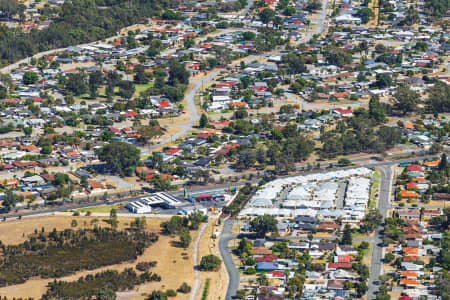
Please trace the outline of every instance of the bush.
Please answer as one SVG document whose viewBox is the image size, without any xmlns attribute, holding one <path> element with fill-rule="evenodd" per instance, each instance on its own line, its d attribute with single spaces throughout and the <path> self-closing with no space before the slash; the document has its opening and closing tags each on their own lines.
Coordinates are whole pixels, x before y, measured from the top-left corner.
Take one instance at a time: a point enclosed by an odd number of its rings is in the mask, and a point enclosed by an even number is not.
<svg viewBox="0 0 450 300">
<path fill-rule="evenodd" d="M 368 249 L 370 245 L 368 242 L 364 241 L 362 242 L 361 243 L 358 248 L 361 249 Z"/>
<path fill-rule="evenodd" d="M 216 256 L 211 254 L 212 255 L 203 256 L 200 263 L 200 270 L 205 271 L 216 271 L 220 268 L 221 264 L 221 260 L 220 258 Z"/>
<path fill-rule="evenodd" d="M 253 267 L 248 267 L 244 272 L 245 274 L 252 275 L 256 273 L 256 269 Z"/>
<path fill-rule="evenodd" d="M 184 283 L 179 287 L 178 292 L 186 294 L 191 292 L 191 288 L 186 282 L 182 282 Z"/>
<path fill-rule="evenodd" d="M 395 258 L 394 254 L 390 253 L 386 253 L 385 256 L 385 261 L 390 262 L 392 262 Z"/>
<path fill-rule="evenodd" d="M 169 297 L 175 297 L 177 296 L 177 292 L 175 290 L 171 289 L 170 289 L 166 291 L 166 295 Z"/>
<path fill-rule="evenodd" d="M 90 299 L 92 295 L 100 295 L 99 291 L 108 291 L 108 295 L 115 295 L 115 291 L 123 291 L 132 289 L 134 286 L 142 284 L 149 281 L 148 279 L 137 275 L 133 269 L 129 268 L 120 273 L 114 270 L 109 270 L 98 273 L 95 276 L 89 275 L 80 278 L 80 280 L 71 282 L 59 281 L 53 281 L 49 282 L 49 289 L 42 299 Z M 96 297 L 96 299 L 114 299 L 111 297 Z M 106 293 L 101 294 L 106 296 Z"/>
<path fill-rule="evenodd" d="M 156 261 L 151 261 L 153 262 L 140 262 L 136 265 L 136 269 L 142 272 L 146 272 L 147 271 L 151 268 L 155 267 L 157 263 Z"/>
<path fill-rule="evenodd" d="M 245 265 L 250 266 L 252 266 L 256 264 L 256 262 L 253 258 L 249 257 L 245 260 Z"/>
<path fill-rule="evenodd" d="M 39 238 L 31 237 L 23 243 L 10 247 L 2 252 L 4 260 L 0 267 L 0 286 L 14 285 L 26 282 L 30 277 L 57 278 L 82 270 L 91 270 L 106 266 L 117 264 L 122 262 L 135 260 L 145 249 L 159 238 L 153 233 L 138 233 L 126 231 L 113 231 L 109 229 L 97 227 L 93 229 L 73 230 L 59 232 L 55 229 L 51 232 L 41 234 Z M 28 247 L 31 243 L 34 247 Z"/>
</svg>

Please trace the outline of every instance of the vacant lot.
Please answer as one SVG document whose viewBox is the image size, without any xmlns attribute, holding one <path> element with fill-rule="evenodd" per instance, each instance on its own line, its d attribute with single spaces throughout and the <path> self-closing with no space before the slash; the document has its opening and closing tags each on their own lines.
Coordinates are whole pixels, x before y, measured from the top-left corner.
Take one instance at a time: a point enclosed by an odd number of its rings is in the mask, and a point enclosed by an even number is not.
<svg viewBox="0 0 450 300">
<path fill-rule="evenodd" d="M 105 270 L 112 269 L 122 271 L 128 267 L 134 267 L 138 262 L 147 261 L 157 261 L 157 266 L 149 271 L 159 274 L 162 278 L 162 282 L 153 282 L 139 286 L 133 291 L 125 293 L 118 293 L 118 299 L 145 299 L 145 295 L 151 293 L 152 290 L 156 290 L 177 289 L 184 281 L 192 286 L 194 275 L 192 263 L 192 250 L 176 248 L 171 245 L 172 241 L 178 239 L 175 237 L 170 237 L 161 235 L 158 241 L 145 250 L 143 254 L 134 262 L 129 262 L 101 268 L 91 271 L 84 271 L 58 279 L 61 280 L 70 281 L 77 280 L 79 277 Z M 71 223 L 74 218 L 78 224 L 77 228 L 92 228 L 91 222 L 95 217 L 52 216 L 48 215 L 11 221 L 7 221 L 0 223 L 0 231 L 1 239 L 4 244 L 17 244 L 23 242 L 26 238 L 26 236 L 33 233 L 35 229 L 41 230 L 43 226 L 46 232 L 54 229 L 61 230 L 67 228 L 71 228 Z M 23 284 L 0 288 L 0 296 L 8 296 L 8 298 L 19 297 L 32 297 L 38 300 L 46 290 L 47 283 L 54 279 L 33 279 Z M 159 233 L 160 229 L 159 224 L 165 220 L 153 218 L 147 220 L 147 230 L 154 232 Z M 119 229 L 127 227 L 134 218 L 123 218 L 119 217 Z M 188 299 L 188 295 L 179 294 L 176 299 Z M 98 224 L 102 226 L 109 226 L 98 217 Z M 196 232 L 192 232 L 192 239 L 194 240 L 196 236 Z"/>
</svg>

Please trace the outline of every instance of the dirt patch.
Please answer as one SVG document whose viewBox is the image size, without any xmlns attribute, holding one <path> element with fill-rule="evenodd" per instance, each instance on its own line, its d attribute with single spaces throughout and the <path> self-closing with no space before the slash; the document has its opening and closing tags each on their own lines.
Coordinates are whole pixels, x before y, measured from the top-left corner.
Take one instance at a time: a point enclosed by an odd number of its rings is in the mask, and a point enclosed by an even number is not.
<svg viewBox="0 0 450 300">
<path fill-rule="evenodd" d="M 158 290 L 177 289 L 184 281 L 192 286 L 194 270 L 192 264 L 192 248 L 186 249 L 176 248 L 171 245 L 172 241 L 178 238 L 160 235 L 159 240 L 144 251 L 143 255 L 138 258 L 135 262 L 118 264 L 89 271 L 83 271 L 57 280 L 73 281 L 88 274 L 94 274 L 100 271 L 111 269 L 121 271 L 126 268 L 134 267 L 138 262 L 145 261 L 157 261 L 157 266 L 151 270 L 162 277 L 162 282 L 153 282 L 138 286 L 134 290 L 123 293 L 118 293 L 118 299 L 145 299 L 145 295 L 150 293 L 154 290 Z M 78 224 L 77 228 L 92 228 L 91 222 L 95 217 L 54 216 L 50 216 L 28 218 L 0 223 L 0 232 L 3 244 L 15 244 L 23 242 L 29 234 L 33 233 L 35 229 L 41 230 L 42 226 L 46 231 L 51 231 L 54 227 L 58 230 L 69 228 L 72 220 L 77 220 Z M 23 284 L 0 288 L 0 296 L 16 297 L 31 297 L 38 299 L 47 291 L 47 283 L 54 279 L 33 279 Z M 147 231 L 159 232 L 162 219 L 153 218 L 147 220 Z M 125 218 L 119 217 L 119 230 L 127 227 L 134 218 Z M 179 294 L 176 299 L 188 299 L 189 295 Z M 106 226 L 101 217 L 97 217 L 99 225 Z M 193 239 L 196 239 L 197 232 L 191 233 Z M 213 279 L 218 280 L 219 276 Z"/>
</svg>

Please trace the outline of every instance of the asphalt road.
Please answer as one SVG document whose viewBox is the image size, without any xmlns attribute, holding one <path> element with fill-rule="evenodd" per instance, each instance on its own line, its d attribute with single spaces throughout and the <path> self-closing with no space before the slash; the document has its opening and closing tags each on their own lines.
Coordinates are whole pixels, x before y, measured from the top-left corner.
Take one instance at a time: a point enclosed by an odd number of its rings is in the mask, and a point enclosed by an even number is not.
<svg viewBox="0 0 450 300">
<path fill-rule="evenodd" d="M 54 207 L 51 208 L 33 211 L 32 210 L 24 211 L 12 214 L 0 214 L 0 218 L 16 218 L 20 216 L 31 216 L 45 214 L 73 209 L 77 209 L 105 205 L 105 202 L 95 202 L 93 203 L 84 203 L 80 204 Z M 223 184 L 219 184 L 212 186 L 194 186 L 188 189 L 188 193 L 197 193 L 221 190 L 229 190 L 230 188 L 242 186 L 247 183 L 254 184 L 258 183 L 261 179 L 256 179 L 252 180 Z M 437 155 L 427 155 L 425 156 L 412 158 L 393 161 L 374 162 L 364 163 L 355 166 L 347 167 L 345 168 L 348 169 L 363 167 L 371 168 L 374 167 L 380 167 L 384 166 L 387 167 L 396 165 L 402 162 L 413 161 L 419 161 L 435 157 Z M 279 176 L 278 178 L 296 176 L 301 174 L 305 175 L 310 174 L 324 173 L 337 169 L 325 169 L 308 171 L 306 172 L 301 169 L 297 171 L 302 171 L 301 173 L 283 176 Z M 138 200 L 141 196 L 137 196 L 110 201 L 107 203 L 117 203 Z M 182 190 L 171 192 L 168 193 L 174 196 L 180 196 L 185 192 Z M 353 163 L 357 164 L 361 161 L 366 161 L 367 159 L 363 160 L 354 160 Z"/>
<path fill-rule="evenodd" d="M 368 286 L 368 290 L 366 299 L 369 300 L 376 299 L 376 293 L 378 290 L 378 286 L 373 282 L 377 281 L 381 273 L 382 267 L 382 236 L 380 233 L 382 229 L 382 226 L 379 226 L 376 230 L 375 234 L 372 240 L 373 247 L 372 250 L 372 257 L 371 261 L 369 281 Z M 386 218 L 388 210 L 390 207 L 390 200 L 392 189 L 392 179 L 393 175 L 392 166 L 386 166 L 382 168 L 379 168 L 381 176 L 380 192 L 379 197 L 378 205 L 378 209 L 382 215 L 384 220 Z"/>
<path fill-rule="evenodd" d="M 232 230 L 234 222 L 234 220 L 226 219 L 223 223 L 223 229 L 219 241 L 219 249 L 223 262 L 225 265 L 227 272 L 229 276 L 229 284 L 226 295 L 225 300 L 231 300 L 233 296 L 235 296 L 237 291 L 239 287 L 239 273 L 238 273 L 229 249 L 227 244 L 232 240 L 236 238 L 236 236 L 232 234 Z"/>
</svg>

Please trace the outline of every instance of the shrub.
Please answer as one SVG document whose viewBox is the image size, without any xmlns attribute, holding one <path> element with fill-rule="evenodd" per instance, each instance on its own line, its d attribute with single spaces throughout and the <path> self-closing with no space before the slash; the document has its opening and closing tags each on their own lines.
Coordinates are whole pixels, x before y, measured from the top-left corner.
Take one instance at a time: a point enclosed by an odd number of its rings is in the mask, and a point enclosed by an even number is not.
<svg viewBox="0 0 450 300">
<path fill-rule="evenodd" d="M 140 262 L 136 265 L 136 269 L 140 271 L 145 272 L 149 270 L 151 268 L 155 267 L 157 263 L 156 261 L 151 261 L 153 262 Z"/>
<path fill-rule="evenodd" d="M 191 288 L 186 282 L 182 282 L 184 283 L 179 287 L 178 292 L 183 293 L 185 293 L 186 294 L 191 292 Z"/>
<path fill-rule="evenodd" d="M 252 275 L 256 273 L 256 269 L 253 267 L 248 267 L 244 272 L 245 274 Z"/>
<path fill-rule="evenodd" d="M 245 260 L 245 265 L 250 266 L 252 266 L 256 264 L 256 262 L 253 258 L 249 257 Z"/>
<path fill-rule="evenodd" d="M 361 243 L 358 248 L 363 249 L 368 249 L 370 245 L 369 244 L 368 242 L 365 241 L 361 242 Z"/>
<path fill-rule="evenodd" d="M 390 262 L 392 262 L 395 258 L 394 254 L 390 253 L 386 253 L 385 256 L 385 261 Z"/>
<path fill-rule="evenodd" d="M 177 296 L 177 292 L 175 290 L 171 289 L 170 289 L 166 291 L 166 295 L 169 297 L 175 297 Z"/>
</svg>

